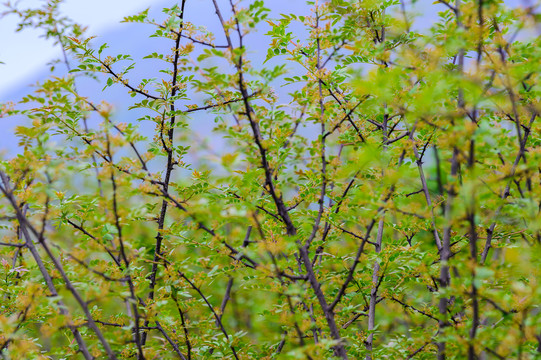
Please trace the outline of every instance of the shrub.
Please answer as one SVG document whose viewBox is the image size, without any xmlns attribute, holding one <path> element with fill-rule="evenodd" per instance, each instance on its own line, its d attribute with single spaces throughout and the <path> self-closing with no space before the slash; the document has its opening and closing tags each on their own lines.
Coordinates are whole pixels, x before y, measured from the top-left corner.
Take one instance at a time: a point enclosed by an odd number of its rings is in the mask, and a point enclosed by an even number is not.
<svg viewBox="0 0 541 360">
<path fill-rule="evenodd" d="M 269 359 L 273 358 L 434 359 L 534 358 L 541 351 L 540 272 L 540 145 L 539 104 L 540 38 L 526 35 L 539 24 L 535 7 L 509 7 L 491 0 L 437 1 L 438 14 L 415 21 L 410 5 L 396 1 L 316 1 L 305 14 L 284 14 L 272 19 L 263 1 L 208 5 L 222 31 L 214 34 L 189 20 L 190 1 L 183 0 L 152 20 L 148 10 L 124 20 L 155 28 L 153 37 L 164 38 L 173 49 L 145 48 L 160 73 L 148 75 L 130 55 L 116 53 L 59 13 L 59 1 L 49 1 L 42 9 L 7 8 L 21 18 L 21 27 L 37 26 L 64 48 L 67 72 L 44 81 L 14 109 L 4 104 L 2 116 L 18 114 L 28 120 L 16 130 L 21 146 L 18 154 L 0 162 L 2 239 L 1 355 L 5 358 Z M 115 115 L 112 104 L 79 86 L 84 78 L 94 78 L 107 88 L 123 89 L 133 97 L 126 120 Z M 252 32 L 266 28 L 265 63 L 248 46 Z M 199 136 L 201 121 L 216 120 L 212 131 Z"/>
</svg>

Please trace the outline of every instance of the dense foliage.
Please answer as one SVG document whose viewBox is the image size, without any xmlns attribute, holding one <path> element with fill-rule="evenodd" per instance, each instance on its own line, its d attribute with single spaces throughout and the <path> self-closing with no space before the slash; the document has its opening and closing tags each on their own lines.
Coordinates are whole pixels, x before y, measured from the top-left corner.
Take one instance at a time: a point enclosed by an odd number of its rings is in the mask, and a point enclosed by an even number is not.
<svg viewBox="0 0 541 360">
<path fill-rule="evenodd" d="M 534 35 L 540 21 L 535 6 L 508 8 L 499 0 L 471 0 L 415 5 L 394 0 L 339 0 L 310 2 L 306 14 L 284 14 L 272 20 L 263 0 L 229 3 L 208 0 L 208 9 L 223 31 L 214 34 L 200 25 L 187 0 L 174 3 L 155 20 L 146 11 L 124 20 L 155 28 L 154 37 L 168 40 L 171 53 L 147 48 L 149 60 L 136 60 L 84 35 L 84 28 L 60 15 L 60 0 L 50 0 L 40 9 L 23 9 L 8 4 L 5 15 L 20 16 L 20 28 L 39 27 L 64 50 L 65 75 L 48 78 L 19 104 L 2 105 L 3 122 L 13 114 L 28 120 L 16 130 L 21 146 L 18 154 L 0 161 L 1 268 L 0 353 L 4 359 L 66 358 L 209 359 L 363 359 L 531 359 L 541 356 L 541 214 L 540 38 Z M 77 82 L 93 77 L 107 87 L 122 88 L 134 98 L 129 111 L 137 120 L 117 118 L 104 93 L 85 93 Z M 266 62 L 254 61 L 249 42 L 252 32 L 266 30 Z M 138 63 L 148 61 L 160 64 L 160 72 L 139 76 Z M 213 133 L 198 134 L 198 122 L 215 119 Z M 438 9 L 438 14 L 416 20 L 414 12 L 424 8 L 428 12 Z"/>
</svg>

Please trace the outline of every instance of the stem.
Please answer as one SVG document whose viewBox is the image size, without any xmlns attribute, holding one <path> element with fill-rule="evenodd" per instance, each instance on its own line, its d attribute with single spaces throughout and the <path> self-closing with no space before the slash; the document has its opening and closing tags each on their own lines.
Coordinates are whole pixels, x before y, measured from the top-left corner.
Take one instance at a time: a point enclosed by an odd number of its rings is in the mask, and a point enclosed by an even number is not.
<svg viewBox="0 0 541 360">
<path fill-rule="evenodd" d="M 4 172 L 0 171 L 0 177 L 4 186 L 0 186 L 0 190 L 10 202 L 16 213 L 16 216 L 19 223 L 20 230 L 25 240 L 25 245 L 30 251 L 39 269 L 52 296 L 57 297 L 58 293 L 53 283 L 52 278 L 44 264 L 42 259 L 34 244 L 26 227 L 26 215 L 19 207 L 16 201 L 13 197 L 9 184 L 8 177 Z M 73 334 L 81 352 L 86 360 L 95 359 L 90 353 L 87 346 L 78 329 L 70 323 L 67 326 Z M 57 300 L 60 313 L 65 316 L 69 317 L 69 313 L 68 309 L 62 300 Z"/>
<path fill-rule="evenodd" d="M 168 206 L 168 202 L 165 198 L 162 202 L 160 213 L 158 220 L 158 231 L 156 238 L 153 263 L 150 276 L 149 274 L 150 283 L 148 299 L 150 304 L 154 299 L 159 260 L 162 254 L 161 250 L 163 238 L 162 233 L 164 227 Z M 164 148 L 167 152 L 167 161 L 165 174 L 163 182 L 163 192 L 167 194 L 172 172 L 174 168 L 173 153 L 174 127 L 176 121 L 175 108 L 175 103 L 171 100 L 170 109 L 172 115 L 170 119 L 168 134 L 169 145 Z M 183 0 L 181 6 L 181 12 L 179 16 L 180 20 L 180 29 L 175 41 L 171 98 L 176 95 L 177 89 L 178 62 L 180 55 L 179 48 L 184 22 L 184 12 L 186 0 Z M 147 332 L 143 332 L 142 339 L 142 344 L 145 345 L 147 337 Z M 149 320 L 147 318 L 143 326 L 148 326 Z"/>
</svg>

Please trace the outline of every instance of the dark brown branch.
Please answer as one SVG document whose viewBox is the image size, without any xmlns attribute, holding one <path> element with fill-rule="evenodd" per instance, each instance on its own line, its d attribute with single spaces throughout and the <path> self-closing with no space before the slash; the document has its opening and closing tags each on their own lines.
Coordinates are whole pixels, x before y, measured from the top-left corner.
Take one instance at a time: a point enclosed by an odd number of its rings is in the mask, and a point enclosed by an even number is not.
<svg viewBox="0 0 541 360">
<path fill-rule="evenodd" d="M 386 145 L 388 145 L 398 141 L 405 137 L 409 135 L 408 131 L 407 133 L 406 131 L 405 133 L 397 137 L 386 141 L 385 144 Z"/>
<path fill-rule="evenodd" d="M 334 300 L 329 307 L 332 311 L 336 306 L 341 300 L 346 290 L 353 278 L 356 268 L 360 261 L 361 256 L 364 251 L 365 244 L 367 243 L 371 232 L 373 228 L 375 223 L 375 218 L 370 223 L 367 228 L 366 234 L 363 238 L 355 256 L 354 261 L 351 267 L 348 272 L 348 276 L 342 285 Z"/>
<path fill-rule="evenodd" d="M 231 297 L 231 292 L 233 284 L 233 278 L 228 279 L 228 283 L 226 289 L 220 308 L 220 312 L 219 316 L 220 322 L 221 320 L 227 304 Z M 218 322 L 217 325 L 218 326 L 219 326 Z"/>
<path fill-rule="evenodd" d="M 504 190 L 500 195 L 501 200 L 505 200 L 509 196 L 511 183 L 514 178 L 519 163 L 521 158 L 523 158 L 525 151 L 527 142 L 530 134 L 530 130 L 532 126 L 534 121 L 538 114 L 535 111 L 531 116 L 528 127 L 528 131 L 525 131 L 524 137 L 522 139 L 519 150 L 514 160 L 512 168 L 508 177 L 508 182 Z M 485 262 L 489 251 L 492 246 L 492 239 L 496 225 L 495 220 L 487 229 L 487 236 L 484 247 L 481 257 L 480 263 L 482 266 Z M 496 211 L 496 217 L 500 214 L 502 207 L 500 205 Z"/>
<path fill-rule="evenodd" d="M 181 319 L 181 324 L 183 331 L 185 339 L 185 341 L 188 352 L 187 354 L 188 358 L 187 360 L 191 360 L 192 356 L 192 347 L 191 342 L 189 337 L 189 333 L 188 329 L 186 325 L 185 316 L 185 312 L 182 310 L 177 298 L 176 293 L 173 293 L 171 297 L 173 298 Z M 181 357 L 185 360 L 186 360 L 184 356 L 181 353 Z"/>
<path fill-rule="evenodd" d="M 51 295 L 57 297 L 58 293 L 49 273 L 29 234 L 25 215 L 21 210 L 13 194 L 9 184 L 9 180 L 6 174 L 0 170 L 0 176 L 2 183 L 0 190 L 8 200 L 13 208 L 16 214 L 22 234 L 25 239 L 25 245 L 30 251 L 43 277 Z M 91 355 L 85 342 L 77 328 L 71 324 L 67 324 L 68 327 L 74 336 L 80 351 L 87 360 L 92 360 L 93 356 Z M 66 316 L 69 316 L 69 312 L 66 306 L 62 300 L 57 300 L 60 313 Z"/>
<path fill-rule="evenodd" d="M 209 302 L 206 296 L 202 292 L 199 287 L 198 287 L 186 277 L 184 273 L 177 271 L 178 275 L 186 281 L 202 298 L 213 315 L 219 328 L 226 338 L 229 340 L 229 335 L 225 329 L 220 316 L 216 312 L 213 307 Z M 233 345 L 229 345 L 235 358 L 238 360 L 238 356 L 236 351 Z"/>
<path fill-rule="evenodd" d="M 295 235 L 297 231 L 290 217 L 281 195 L 279 193 L 275 187 L 273 178 L 274 172 L 267 160 L 267 150 L 263 145 L 263 139 L 258 122 L 254 118 L 254 112 L 249 101 L 249 95 L 245 84 L 243 72 L 243 59 L 242 55 L 238 55 L 235 65 L 238 73 L 238 82 L 239 90 L 242 96 L 245 109 L 245 114 L 250 124 L 255 142 L 260 154 L 261 165 L 265 173 L 265 185 L 272 197 L 277 209 L 279 215 L 282 219 L 286 227 L 287 235 Z M 229 33 L 216 0 L 213 1 L 216 13 L 222 25 L 228 44 L 229 50 L 233 54 L 234 50 Z M 231 3 L 232 10 L 235 16 L 236 28 L 239 38 L 239 49 L 243 49 L 243 37 L 233 4 Z"/>
<path fill-rule="evenodd" d="M 158 222 L 158 229 L 155 242 L 154 257 L 151 272 L 148 277 L 150 281 L 149 292 L 148 298 L 151 303 L 154 299 L 157 278 L 159 260 L 162 254 L 161 250 L 163 238 L 162 232 L 164 228 L 168 205 L 168 202 L 164 199 L 162 202 Z M 168 191 L 171 175 L 174 169 L 173 152 L 172 148 L 174 137 L 174 126 L 176 121 L 175 108 L 175 103 L 171 100 L 170 107 L 170 111 L 172 115 L 169 122 L 168 138 L 169 142 L 169 147 L 164 144 L 164 149 L 167 153 L 167 160 L 162 190 L 165 194 Z M 180 21 L 180 29 L 175 40 L 174 52 L 173 71 L 172 77 L 171 98 L 174 98 L 178 89 L 177 84 L 178 66 L 178 62 L 180 55 L 180 44 L 181 36 L 184 25 L 185 5 L 187 0 L 182 0 L 179 17 Z M 142 334 L 142 345 L 145 345 L 147 337 L 147 331 Z M 148 326 L 148 318 L 143 325 Z M 163 128 L 160 132 L 163 137 Z"/>
<path fill-rule="evenodd" d="M 433 320 L 438 321 L 439 321 L 437 318 L 429 314 L 424 311 L 418 309 L 413 306 L 406 303 L 400 300 L 393 296 L 392 295 L 389 299 L 398 303 L 404 307 L 410 309 L 427 317 Z"/>
<path fill-rule="evenodd" d="M 133 92 L 138 93 L 148 98 L 155 100 L 164 100 L 163 98 L 156 96 L 150 94 L 142 90 L 135 88 L 131 85 L 130 86 L 129 82 L 121 78 L 110 66 L 100 59 L 98 58 L 94 58 L 98 61 L 99 61 L 102 66 L 104 66 L 108 73 L 112 75 L 119 82 Z"/>
<path fill-rule="evenodd" d="M 58 295 L 51 278 L 44 265 L 42 260 L 33 243 L 29 231 L 37 238 L 64 282 L 65 287 L 73 296 L 85 314 L 90 327 L 95 333 L 107 354 L 110 359 L 114 360 L 116 357 L 107 341 L 95 323 L 85 301 L 84 301 L 67 276 L 62 265 L 54 255 L 43 237 L 39 238 L 40 234 L 28 221 L 22 213 L 10 189 L 7 176 L 0 170 L 0 175 L 4 186 L 0 186 L 0 190 L 8 200 L 15 211 L 26 241 L 26 245 L 30 250 L 48 285 L 49 290 L 54 296 Z M 87 359 L 92 359 L 92 358 L 79 332 L 74 327 L 72 331 L 76 339 L 81 350 Z M 60 308 L 66 316 L 68 312 L 64 304 L 59 301 Z M 48 206 L 49 199 L 47 197 L 46 206 Z"/>
<path fill-rule="evenodd" d="M 111 169 L 110 177 L 113 190 L 112 198 L 113 208 L 113 213 L 119 242 L 120 254 L 124 263 L 127 274 L 126 279 L 129 288 L 131 308 L 134 319 L 134 341 L 138 350 L 138 360 L 145 360 L 142 344 L 140 330 L 140 316 L 135 293 L 135 287 L 131 277 L 129 261 L 126 252 L 123 239 L 122 227 L 120 223 L 120 218 L 117 197 L 117 187 L 114 169 Z M 110 147 L 110 143 L 108 133 L 106 133 L 107 137 L 107 155 L 113 164 L 113 156 Z"/>
<path fill-rule="evenodd" d="M 186 110 L 182 111 L 185 113 L 188 113 L 205 110 L 228 105 L 234 103 L 243 101 L 242 97 L 241 99 L 233 99 L 225 101 L 221 103 L 216 104 L 212 104 L 195 108 L 190 108 Z M 261 92 L 257 91 L 249 95 L 250 99 L 251 98 L 256 96 Z"/>
</svg>

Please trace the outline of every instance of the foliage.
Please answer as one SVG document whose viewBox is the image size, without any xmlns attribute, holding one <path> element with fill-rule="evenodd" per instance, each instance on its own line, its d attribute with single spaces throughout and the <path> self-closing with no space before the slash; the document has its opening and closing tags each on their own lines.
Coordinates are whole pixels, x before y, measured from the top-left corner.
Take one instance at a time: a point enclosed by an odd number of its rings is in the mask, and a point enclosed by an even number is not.
<svg viewBox="0 0 541 360">
<path fill-rule="evenodd" d="M 149 48 L 147 58 L 161 63 L 160 77 L 133 81 L 138 62 L 84 35 L 84 28 L 61 16 L 58 0 L 50 0 L 43 8 L 23 10 L 8 4 L 7 13 L 21 16 L 21 27 L 41 28 L 64 48 L 67 74 L 44 81 L 15 108 L 3 106 L 1 116 L 23 115 L 29 122 L 16 128 L 21 148 L 19 154 L 0 162 L 1 269 L 0 345 L 3 358 L 272 359 L 388 358 L 407 359 L 533 359 L 541 353 L 540 218 L 541 145 L 539 115 L 541 55 L 539 37 L 521 36 L 540 24 L 534 6 L 509 8 L 497 0 L 440 1 L 432 6 L 441 10 L 429 26 L 420 26 L 408 4 L 393 0 L 309 2 L 311 11 L 271 18 L 263 0 L 210 5 L 224 32 L 215 34 L 183 17 L 191 2 L 184 0 L 164 10 L 159 20 L 152 20 L 148 10 L 124 20 L 154 27 L 154 36 L 170 42 L 171 53 Z M 86 77 L 96 78 L 106 87 L 122 88 L 134 98 L 129 110 L 139 121 L 118 122 L 111 104 L 78 90 L 76 83 Z M 250 35 L 267 26 L 266 62 L 251 61 Z M 216 120 L 210 141 L 218 146 L 199 140 L 196 123 L 210 116 Z M 155 128 L 152 135 L 138 127 L 150 124 Z"/>
</svg>

